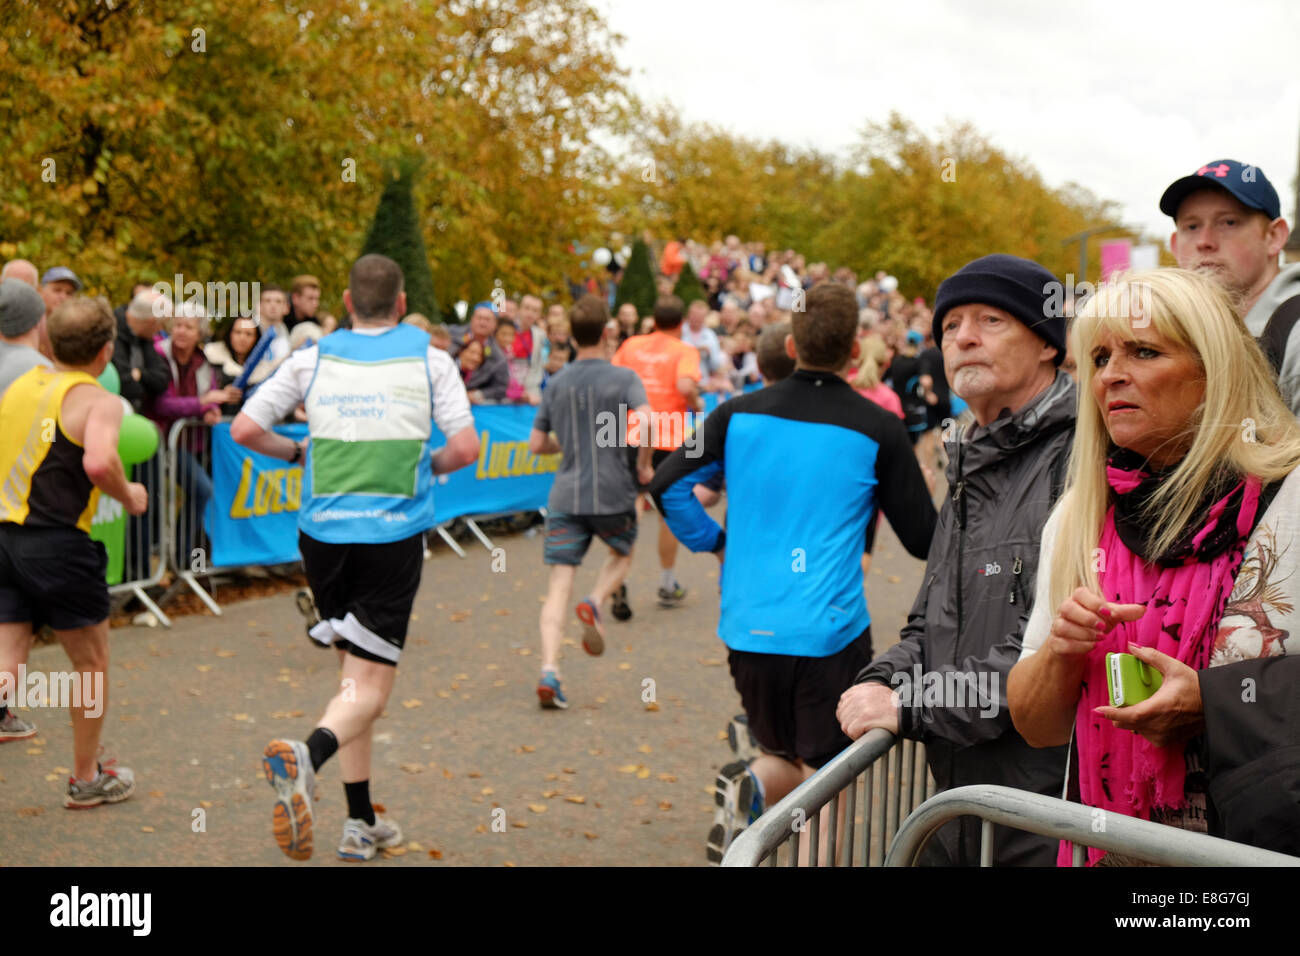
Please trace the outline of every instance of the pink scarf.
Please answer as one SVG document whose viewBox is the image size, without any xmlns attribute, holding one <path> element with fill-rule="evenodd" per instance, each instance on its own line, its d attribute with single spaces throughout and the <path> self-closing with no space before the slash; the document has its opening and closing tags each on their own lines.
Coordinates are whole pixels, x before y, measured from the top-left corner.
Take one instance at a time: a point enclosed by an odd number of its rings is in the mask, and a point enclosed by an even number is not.
<svg viewBox="0 0 1300 956">
<path fill-rule="evenodd" d="M 1157 747 L 1132 731 L 1118 729 L 1093 711 L 1109 703 L 1104 655 L 1111 652 L 1128 652 L 1128 643 L 1155 648 L 1197 670 L 1207 667 L 1215 633 L 1243 558 L 1245 540 L 1253 526 L 1260 495 L 1260 480 L 1250 476 L 1208 507 L 1201 529 L 1169 558 L 1151 564 L 1125 544 L 1116 522 L 1116 505 L 1108 509 L 1098 548 L 1104 561 L 1098 575 L 1103 595 L 1108 602 L 1147 605 L 1147 612 L 1139 621 L 1117 624 L 1089 653 L 1076 718 L 1080 795 L 1085 805 L 1149 820 L 1152 807 L 1176 809 L 1184 805 L 1185 760 L 1183 746 Z M 1133 460 L 1116 455 L 1108 463 L 1108 481 L 1119 497 L 1124 522 L 1137 513 L 1138 505 L 1126 505 L 1124 497 L 1134 493 L 1135 501 L 1149 495 L 1162 481 L 1139 467 L 1126 468 Z M 1057 862 L 1061 866 L 1070 866 L 1072 844 L 1062 840 Z M 1095 864 L 1106 853 L 1090 848 L 1089 865 Z"/>
</svg>

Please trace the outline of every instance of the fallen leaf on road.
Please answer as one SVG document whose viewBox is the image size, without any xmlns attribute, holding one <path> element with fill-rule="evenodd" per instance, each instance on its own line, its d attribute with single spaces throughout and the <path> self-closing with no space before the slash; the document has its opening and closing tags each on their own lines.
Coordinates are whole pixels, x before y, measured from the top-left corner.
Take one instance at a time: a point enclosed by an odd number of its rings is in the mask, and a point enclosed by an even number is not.
<svg viewBox="0 0 1300 956">
<path fill-rule="evenodd" d="M 59 779 L 61 774 L 50 773 L 46 774 L 44 778 L 46 782 L 51 782 Z"/>
<path fill-rule="evenodd" d="M 677 782 L 677 778 L 675 775 L 668 773 L 658 773 L 658 779 L 664 782 L 673 783 Z"/>
<path fill-rule="evenodd" d="M 389 847 L 383 851 L 386 857 L 399 857 L 405 855 L 407 851 L 406 847 L 402 846 Z"/>
<path fill-rule="evenodd" d="M 887 579 L 889 583 L 898 584 L 896 583 L 901 583 L 901 577 L 896 575 L 890 575 Z"/>
<path fill-rule="evenodd" d="M 465 775 L 471 779 L 477 779 L 481 778 L 482 774 L 476 771 L 474 772 L 469 772 Z"/>
<path fill-rule="evenodd" d="M 494 680 L 492 687 L 502 687 L 506 686 L 506 680 Z"/>
<path fill-rule="evenodd" d="M 724 663 L 722 660 L 714 658 L 697 658 L 698 663 L 703 666 L 720 666 Z"/>
<path fill-rule="evenodd" d="M 372 802 L 372 806 L 373 810 L 377 813 L 386 813 L 386 808 L 383 804 L 379 803 Z"/>
<path fill-rule="evenodd" d="M 601 704 L 607 703 L 607 699 L 602 696 L 596 697 L 596 703 Z"/>
<path fill-rule="evenodd" d="M 711 797 L 715 795 L 715 787 L 711 786 L 707 786 L 703 788 L 705 793 Z"/>
<path fill-rule="evenodd" d="M 53 772 L 57 774 L 64 774 L 71 773 L 70 769 L 66 767 L 53 767 Z"/>
<path fill-rule="evenodd" d="M 432 848 L 428 850 L 428 856 L 434 860 L 438 860 L 442 859 L 443 854 L 440 850 Z"/>
<path fill-rule="evenodd" d="M 32 817 L 41 815 L 45 812 L 44 807 L 27 807 L 19 808 L 17 812 L 19 816 L 28 817 Z"/>
<path fill-rule="evenodd" d="M 481 789 L 480 794 L 484 796 L 489 796 L 495 793 L 494 789 L 489 786 Z"/>
<path fill-rule="evenodd" d="M 543 804 L 528 804 L 528 808 L 533 812 L 539 814 L 545 813 L 549 807 Z"/>
<path fill-rule="evenodd" d="M 488 827 L 484 824 L 480 824 L 475 827 L 475 833 L 484 833 L 488 832 Z"/>
<path fill-rule="evenodd" d="M 672 803 L 665 800 L 661 800 L 658 804 L 659 809 L 663 811 L 672 810 Z"/>
<path fill-rule="evenodd" d="M 402 701 L 403 707 L 409 709 L 422 706 L 422 701 L 418 699 L 414 698 Z"/>
<path fill-rule="evenodd" d="M 437 691 L 439 698 L 445 699 L 451 696 L 449 691 Z"/>
<path fill-rule="evenodd" d="M 248 721 L 250 716 L 246 713 L 238 713 L 233 715 L 233 719 L 237 721 Z"/>
<path fill-rule="evenodd" d="M 202 800 L 200 802 L 200 806 L 204 808 L 211 808 L 213 805 L 212 801 Z"/>
<path fill-rule="evenodd" d="M 535 752 L 535 746 L 531 745 L 521 745 L 517 752 L 528 753 Z"/>
<path fill-rule="evenodd" d="M 623 662 L 618 665 L 618 669 L 623 670 L 631 670 L 631 664 L 627 662 Z"/>
<path fill-rule="evenodd" d="M 504 867 L 515 868 L 516 864 L 511 861 L 504 861 L 503 864 Z"/>
<path fill-rule="evenodd" d="M 458 681 L 463 680 L 469 680 L 469 674 L 459 673 L 461 674 L 456 674 L 454 679 Z"/>
<path fill-rule="evenodd" d="M 642 806 L 647 803 L 647 799 L 644 795 L 631 801 L 633 806 Z"/>
<path fill-rule="evenodd" d="M 564 767 L 566 768 L 562 768 L 562 772 L 566 774 L 576 774 L 576 770 L 572 768 Z"/>
<path fill-rule="evenodd" d="M 155 798 L 163 798 L 165 795 L 163 791 L 155 789 L 150 791 L 150 797 Z"/>
<path fill-rule="evenodd" d="M 205 664 L 196 665 L 196 669 L 201 672 L 207 672 L 212 669 L 211 665 Z"/>
<path fill-rule="evenodd" d="M 544 799 L 551 799 L 560 794 L 560 790 L 551 789 L 549 790 L 543 791 L 542 795 Z"/>
<path fill-rule="evenodd" d="M 717 739 L 724 741 L 728 739 L 728 735 L 726 731 L 718 731 Z"/>
<path fill-rule="evenodd" d="M 635 773 L 640 769 L 639 765 L 633 764 L 627 764 L 629 765 L 624 765 L 618 768 L 618 772 L 623 773 Z"/>
<path fill-rule="evenodd" d="M 523 821 L 512 821 L 511 826 L 515 828 L 527 828 L 528 824 Z"/>
<path fill-rule="evenodd" d="M 400 763 L 400 769 L 411 774 L 417 774 L 422 772 L 425 768 L 422 764 L 416 763 Z"/>
<path fill-rule="evenodd" d="M 580 795 L 569 795 L 564 798 L 568 802 L 578 804 L 585 804 L 585 797 Z"/>
<path fill-rule="evenodd" d="M 589 755 L 596 756 L 601 754 L 603 750 L 597 749 L 589 749 L 588 751 Z"/>
<path fill-rule="evenodd" d="M 659 704 L 656 702 L 650 702 L 645 705 L 645 711 L 655 712 L 660 710 Z"/>
<path fill-rule="evenodd" d="M 408 850 L 412 852 L 423 852 L 424 848 L 417 842 L 411 841 L 406 844 Z"/>
<path fill-rule="evenodd" d="M 155 829 L 151 826 L 142 826 L 141 831 L 145 833 L 153 833 Z"/>
<path fill-rule="evenodd" d="M 238 652 L 231 650 L 216 650 L 216 656 L 225 659 L 232 658 L 236 656 Z"/>
<path fill-rule="evenodd" d="M 647 754 L 652 752 L 652 747 L 647 744 L 642 744 L 636 749 L 642 753 L 647 753 Z"/>
<path fill-rule="evenodd" d="M 529 656 L 532 654 L 532 650 L 526 647 L 519 650 L 519 654 L 522 656 Z"/>
<path fill-rule="evenodd" d="M 454 773 L 447 768 L 443 768 L 443 776 L 448 779 L 454 778 Z"/>
<path fill-rule="evenodd" d="M 584 831 L 584 837 L 589 840 L 594 840 L 598 838 L 598 834 L 594 833 L 595 832 Z"/>
<path fill-rule="evenodd" d="M 645 779 L 649 777 L 651 772 L 648 767 L 643 766 L 637 771 L 636 775 L 638 779 Z"/>
<path fill-rule="evenodd" d="M 495 615 L 500 616 L 509 616 L 511 613 L 510 609 L 504 608 L 497 608 L 494 612 Z"/>
<path fill-rule="evenodd" d="M 160 709 L 159 711 L 159 715 L 162 716 L 167 716 L 170 712 L 166 709 Z"/>
</svg>

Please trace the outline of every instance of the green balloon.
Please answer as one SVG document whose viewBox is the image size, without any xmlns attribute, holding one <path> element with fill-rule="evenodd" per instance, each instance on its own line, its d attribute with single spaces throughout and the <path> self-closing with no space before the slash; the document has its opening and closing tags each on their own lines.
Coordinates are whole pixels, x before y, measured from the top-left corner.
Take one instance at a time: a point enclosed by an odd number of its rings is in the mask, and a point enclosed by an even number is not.
<svg viewBox="0 0 1300 956">
<path fill-rule="evenodd" d="M 119 374 L 111 361 L 109 363 L 99 377 L 98 380 L 103 387 L 108 391 L 116 395 L 120 395 L 120 379 Z"/>
<path fill-rule="evenodd" d="M 159 443 L 159 434 L 156 426 L 147 418 L 138 414 L 133 413 L 124 417 L 120 429 L 118 450 L 120 458 L 126 467 L 148 461 L 157 451 Z"/>
</svg>

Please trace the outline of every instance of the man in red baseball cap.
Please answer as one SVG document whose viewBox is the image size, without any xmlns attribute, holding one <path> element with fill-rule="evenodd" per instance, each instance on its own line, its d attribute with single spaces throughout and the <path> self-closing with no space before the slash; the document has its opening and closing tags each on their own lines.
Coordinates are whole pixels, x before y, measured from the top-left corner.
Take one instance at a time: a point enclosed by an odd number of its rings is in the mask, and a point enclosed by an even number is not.
<svg viewBox="0 0 1300 956">
<path fill-rule="evenodd" d="M 1238 299 L 1238 307 L 1251 334 L 1256 336 L 1279 377 L 1279 389 L 1291 410 L 1300 417 L 1300 336 L 1291 334 L 1300 316 L 1300 263 L 1279 268 L 1279 255 L 1291 231 L 1281 214 L 1278 194 L 1261 170 L 1234 160 L 1216 160 L 1173 182 L 1162 195 L 1159 208 L 1176 222 L 1170 245 L 1181 268 L 1211 271 Z"/>
</svg>

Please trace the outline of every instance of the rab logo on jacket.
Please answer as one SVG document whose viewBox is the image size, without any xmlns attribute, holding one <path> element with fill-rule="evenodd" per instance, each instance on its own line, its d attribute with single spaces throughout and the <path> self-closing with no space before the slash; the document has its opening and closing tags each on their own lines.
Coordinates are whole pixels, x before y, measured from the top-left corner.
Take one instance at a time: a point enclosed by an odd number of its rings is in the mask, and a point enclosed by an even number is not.
<svg viewBox="0 0 1300 956">
<path fill-rule="evenodd" d="M 986 564 L 982 569 L 977 569 L 977 573 L 981 575 L 990 576 L 995 575 L 1000 573 L 1002 569 L 1000 564 L 996 562 Z"/>
</svg>

